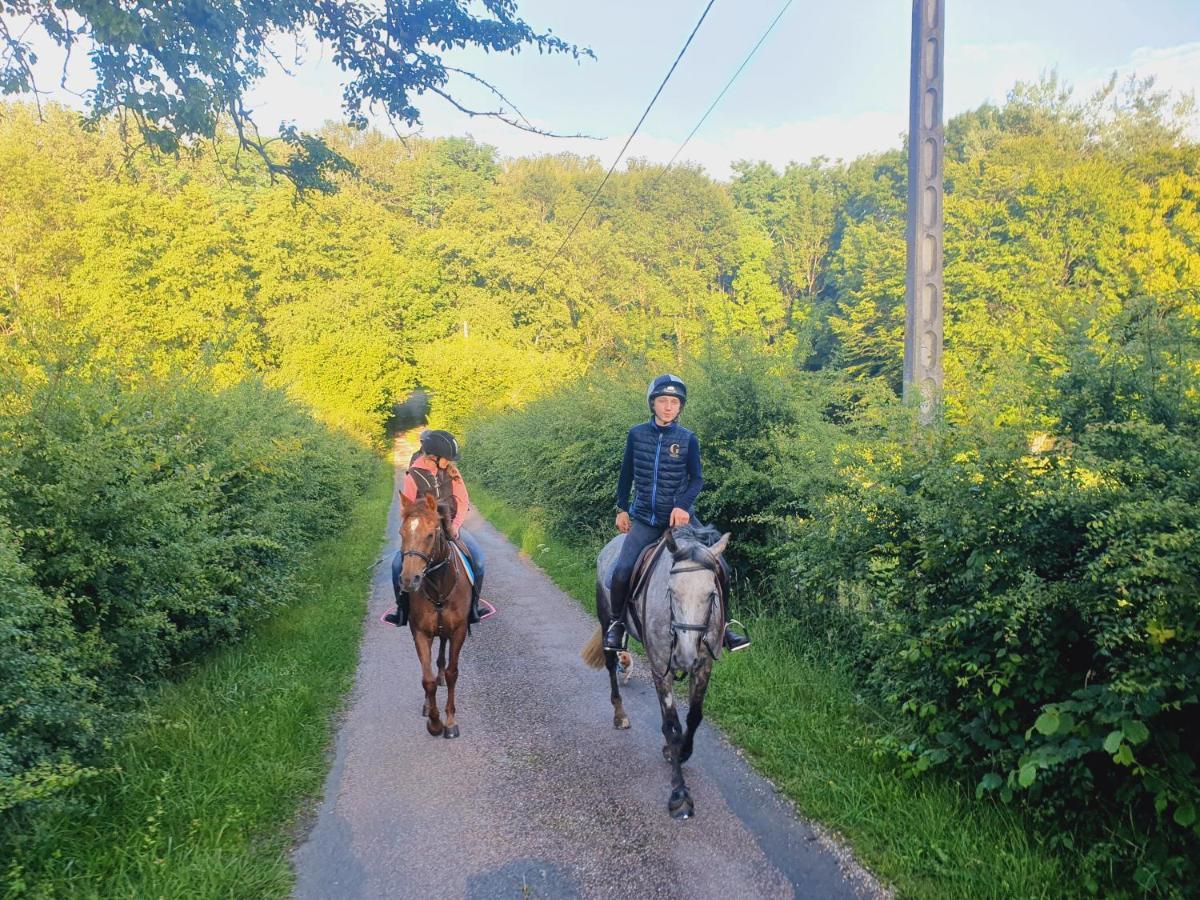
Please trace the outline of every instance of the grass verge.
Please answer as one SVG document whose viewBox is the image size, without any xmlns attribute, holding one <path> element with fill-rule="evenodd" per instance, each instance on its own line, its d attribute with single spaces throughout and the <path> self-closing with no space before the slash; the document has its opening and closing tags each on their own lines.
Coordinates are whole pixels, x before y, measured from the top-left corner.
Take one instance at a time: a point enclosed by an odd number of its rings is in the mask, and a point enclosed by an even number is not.
<svg viewBox="0 0 1200 900">
<path fill-rule="evenodd" d="M 287 897 L 294 882 L 289 857 L 300 810 L 320 789 L 325 776 L 334 715 L 351 684 L 358 656 L 364 606 L 373 563 L 381 550 L 393 479 L 391 467 L 382 461 L 347 530 L 317 546 L 299 579 L 300 592 L 294 603 L 237 645 L 215 653 L 188 676 L 154 691 L 149 703 L 150 723 L 131 732 L 113 749 L 108 772 L 82 786 L 69 806 L 37 816 L 0 874 L 5 896 L 135 898 L 150 897 L 251 898 Z"/>
<path fill-rule="evenodd" d="M 705 709 L 758 770 L 793 800 L 802 815 L 827 825 L 845 837 L 861 861 L 905 898 L 1033 898 L 1077 895 L 1069 860 L 1041 845 L 1026 822 L 1009 809 L 992 802 L 977 801 L 970 791 L 943 775 L 908 778 L 876 755 L 873 741 L 889 727 L 886 719 L 863 699 L 846 671 L 798 651 L 803 638 L 794 622 L 762 616 L 742 616 L 755 638 L 752 650 L 722 659 L 707 694 Z M 591 610 L 594 602 L 594 547 L 572 547 L 548 535 L 535 510 L 517 510 L 474 484 L 471 498 L 482 514 L 541 566 L 560 586 Z"/>
</svg>

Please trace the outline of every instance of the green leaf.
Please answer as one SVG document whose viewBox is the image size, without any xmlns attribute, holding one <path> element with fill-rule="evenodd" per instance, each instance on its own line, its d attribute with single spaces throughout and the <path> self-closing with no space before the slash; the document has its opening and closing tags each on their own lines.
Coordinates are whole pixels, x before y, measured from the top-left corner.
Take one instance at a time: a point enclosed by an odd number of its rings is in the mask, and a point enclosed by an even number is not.
<svg viewBox="0 0 1200 900">
<path fill-rule="evenodd" d="M 1126 720 L 1122 722 L 1122 729 L 1127 739 L 1134 745 L 1138 745 L 1148 739 L 1149 735 L 1149 731 L 1146 725 L 1140 721 Z"/>
<path fill-rule="evenodd" d="M 1031 763 L 1021 767 L 1018 778 L 1019 784 L 1023 787 L 1028 787 L 1032 785 L 1036 779 L 1036 767 Z"/>
<path fill-rule="evenodd" d="M 1043 735 L 1053 735 L 1058 729 L 1060 722 L 1058 711 L 1051 710 L 1043 713 L 1038 717 L 1034 724 L 1034 728 Z"/>
<path fill-rule="evenodd" d="M 1133 764 L 1134 758 L 1130 745 L 1126 743 L 1122 743 L 1113 758 L 1119 764 L 1128 766 Z"/>
<path fill-rule="evenodd" d="M 1196 810 L 1193 801 L 1188 800 L 1176 807 L 1173 817 L 1174 821 L 1179 825 L 1186 828 L 1192 826 L 1196 820 Z"/>
<path fill-rule="evenodd" d="M 1103 744 L 1103 749 L 1108 753 L 1112 754 L 1116 753 L 1124 737 L 1123 731 L 1119 730 L 1114 730 L 1107 735 Z"/>
</svg>

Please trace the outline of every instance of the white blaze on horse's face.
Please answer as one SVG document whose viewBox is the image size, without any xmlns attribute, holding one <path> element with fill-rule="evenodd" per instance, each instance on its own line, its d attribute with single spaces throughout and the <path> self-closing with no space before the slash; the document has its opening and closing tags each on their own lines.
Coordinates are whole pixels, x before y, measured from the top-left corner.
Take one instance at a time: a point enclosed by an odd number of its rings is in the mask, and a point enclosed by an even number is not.
<svg viewBox="0 0 1200 900">
<path fill-rule="evenodd" d="M 401 584 L 404 590 L 411 592 L 418 589 L 422 578 L 428 565 L 428 560 L 416 555 L 406 555 L 403 560 L 401 570 Z M 427 554 L 431 548 L 421 545 L 425 543 L 421 538 L 421 521 L 419 515 L 412 515 L 405 518 L 401 527 L 402 551 L 418 551 Z"/>
</svg>

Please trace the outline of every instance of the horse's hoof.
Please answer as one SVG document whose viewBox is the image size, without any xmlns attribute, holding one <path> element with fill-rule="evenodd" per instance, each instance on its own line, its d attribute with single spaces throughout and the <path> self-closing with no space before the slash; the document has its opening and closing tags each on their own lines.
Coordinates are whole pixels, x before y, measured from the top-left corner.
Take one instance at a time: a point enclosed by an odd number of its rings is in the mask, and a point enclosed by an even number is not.
<svg viewBox="0 0 1200 900">
<path fill-rule="evenodd" d="M 427 729 L 429 734 L 436 737 L 443 733 L 443 726 L 441 722 L 435 722 L 431 720 L 427 722 Z"/>
<path fill-rule="evenodd" d="M 670 815 L 676 819 L 686 819 L 694 816 L 694 803 L 687 789 L 673 792 L 668 804 Z"/>
<path fill-rule="evenodd" d="M 614 728 L 621 730 L 626 730 L 630 728 L 630 719 L 626 716 L 614 716 Z"/>
<path fill-rule="evenodd" d="M 442 736 L 446 739 L 454 739 L 459 737 L 460 733 L 459 727 L 456 724 L 445 728 Z"/>
</svg>

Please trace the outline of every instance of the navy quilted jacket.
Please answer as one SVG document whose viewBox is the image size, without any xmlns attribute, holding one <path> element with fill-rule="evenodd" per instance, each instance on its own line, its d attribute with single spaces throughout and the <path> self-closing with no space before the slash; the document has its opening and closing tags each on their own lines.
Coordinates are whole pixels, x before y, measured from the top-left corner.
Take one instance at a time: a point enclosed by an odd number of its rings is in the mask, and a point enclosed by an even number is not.
<svg viewBox="0 0 1200 900">
<path fill-rule="evenodd" d="M 672 508 L 678 507 L 690 512 L 703 484 L 698 440 L 694 433 L 675 422 L 663 428 L 652 419 L 629 429 L 617 491 L 616 506 L 649 526 L 667 528 Z"/>
</svg>

